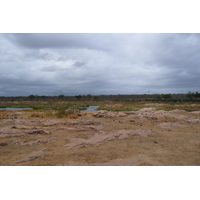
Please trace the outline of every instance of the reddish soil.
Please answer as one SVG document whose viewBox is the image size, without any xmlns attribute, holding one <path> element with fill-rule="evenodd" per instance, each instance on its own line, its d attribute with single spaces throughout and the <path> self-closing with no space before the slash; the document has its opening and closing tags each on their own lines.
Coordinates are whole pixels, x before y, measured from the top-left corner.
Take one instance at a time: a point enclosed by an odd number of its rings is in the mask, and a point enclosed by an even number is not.
<svg viewBox="0 0 200 200">
<path fill-rule="evenodd" d="M 5 166 L 26 165 L 30 166 L 34 165 L 39 166 L 56 166 L 61 165 L 72 166 L 77 165 L 84 166 L 88 165 L 109 166 L 121 165 L 138 166 L 144 165 L 149 166 L 167 166 L 200 165 L 200 111 L 188 112 L 179 110 L 167 111 L 160 110 L 158 111 L 154 108 L 144 108 L 135 112 L 115 112 L 101 111 L 93 113 L 86 112 L 85 115 L 73 119 L 66 117 L 60 119 L 51 117 L 47 118 L 33 117 L 32 112 L 18 112 L 13 111 L 11 116 L 7 115 L 7 119 L 0 119 L 0 165 Z"/>
</svg>

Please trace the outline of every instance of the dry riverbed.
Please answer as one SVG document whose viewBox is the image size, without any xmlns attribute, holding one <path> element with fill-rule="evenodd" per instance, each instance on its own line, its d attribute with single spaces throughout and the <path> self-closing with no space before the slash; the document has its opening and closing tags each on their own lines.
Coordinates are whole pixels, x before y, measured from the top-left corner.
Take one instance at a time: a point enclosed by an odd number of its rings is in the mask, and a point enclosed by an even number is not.
<svg viewBox="0 0 200 200">
<path fill-rule="evenodd" d="M 53 116 L 44 116 L 42 111 L 5 111 L 1 112 L 0 127 L 0 166 L 21 166 L 25 165 L 30 166 L 34 165 L 39 166 L 72 166 L 76 165 L 83 166 L 113 166 L 117 165 L 126 166 L 167 166 L 172 165 L 179 166 L 186 165 L 190 166 L 195 165 L 200 165 L 200 111 L 189 112 L 175 109 L 170 111 L 158 110 L 154 107 L 150 108 L 143 108 L 137 111 L 129 111 L 113 112 L 109 111 L 83 112 L 81 116 L 67 116 L 62 118 L 58 118 Z"/>
</svg>

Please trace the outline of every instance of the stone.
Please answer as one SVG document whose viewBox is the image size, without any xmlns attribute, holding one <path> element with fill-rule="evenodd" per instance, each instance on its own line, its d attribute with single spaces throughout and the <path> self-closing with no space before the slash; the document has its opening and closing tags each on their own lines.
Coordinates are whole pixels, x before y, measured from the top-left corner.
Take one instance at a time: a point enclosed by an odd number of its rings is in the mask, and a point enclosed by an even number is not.
<svg viewBox="0 0 200 200">
<path fill-rule="evenodd" d="M 74 114 L 81 115 L 81 114 L 80 110 L 76 109 L 68 109 L 64 111 L 66 112 L 64 113 L 69 114 Z"/>
<path fill-rule="evenodd" d="M 95 117 L 102 118 L 100 117 L 105 118 L 111 118 L 120 117 L 124 117 L 128 115 L 123 112 L 118 112 L 104 111 L 99 111 L 97 112 L 96 112 L 92 115 Z"/>
<path fill-rule="evenodd" d="M 44 134 L 45 133 L 44 130 L 33 130 L 29 132 L 27 133 L 29 134 Z"/>
<path fill-rule="evenodd" d="M 168 129 L 174 129 L 179 126 L 177 125 L 180 123 L 176 122 L 163 122 L 157 125 L 161 128 Z"/>
<path fill-rule="evenodd" d="M 94 121 L 86 120 L 81 120 L 79 121 L 69 121 L 68 123 L 71 125 L 97 125 L 102 123 Z"/>
<path fill-rule="evenodd" d="M 8 144 L 5 142 L 0 142 L 0 146 L 6 146 Z"/>
</svg>

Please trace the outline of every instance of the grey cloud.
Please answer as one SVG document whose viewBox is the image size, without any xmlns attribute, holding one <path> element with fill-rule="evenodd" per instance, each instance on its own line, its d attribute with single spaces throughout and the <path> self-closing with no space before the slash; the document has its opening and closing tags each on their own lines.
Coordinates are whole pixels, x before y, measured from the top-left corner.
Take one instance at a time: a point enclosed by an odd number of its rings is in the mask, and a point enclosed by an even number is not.
<svg viewBox="0 0 200 200">
<path fill-rule="evenodd" d="M 50 60 L 50 54 L 48 53 L 43 53 L 38 57 L 41 58 L 39 59 Z"/>
<path fill-rule="evenodd" d="M 30 86 L 52 86 L 54 85 L 50 82 L 48 82 L 45 80 L 37 78 L 33 80 L 31 80 L 27 79 L 29 78 L 15 77 L 9 76 L 11 77 L 0 76 L 0 84 L 1 86 L 6 85 L 15 86 L 19 86 L 19 87 L 23 85 Z"/>
<path fill-rule="evenodd" d="M 81 67 L 85 65 L 86 63 L 82 61 L 78 61 L 76 62 L 71 66 L 80 67 Z"/>
<path fill-rule="evenodd" d="M 67 68 L 60 68 L 60 66 L 56 65 L 51 65 L 53 66 L 48 66 L 41 68 L 41 71 L 51 72 L 62 71 L 67 70 Z"/>
<path fill-rule="evenodd" d="M 160 38 L 156 43 L 151 45 L 149 49 L 150 52 L 151 50 L 151 56 L 148 61 L 151 63 L 156 63 L 162 66 L 173 68 L 175 67 L 179 69 L 181 68 L 188 67 L 194 67 L 198 62 L 199 64 L 199 57 L 197 52 L 199 52 L 200 50 L 200 40 L 198 36 L 198 34 L 164 34 L 165 35 L 159 34 L 159 38 Z"/>
<path fill-rule="evenodd" d="M 53 86 L 53 84 L 39 79 L 28 81 L 30 80 L 21 79 L 15 80 L 17 79 L 0 78 L 0 95 L 3 96 L 16 96 L 33 94 L 37 94 L 39 95 L 46 94 L 47 88 L 52 88 Z M 45 90 L 43 94 L 41 90 L 45 89 L 46 87 L 46 92 Z"/>
<path fill-rule="evenodd" d="M 67 58 L 62 56 L 56 55 L 52 53 L 50 53 L 46 51 L 42 51 L 42 52 L 38 50 L 33 50 L 35 51 L 31 51 L 24 54 L 24 57 L 28 59 L 34 60 L 38 59 L 39 60 L 50 61 L 52 60 L 56 61 L 60 61 L 64 62 L 68 60 Z"/>
<path fill-rule="evenodd" d="M 129 94 L 150 92 L 153 93 L 178 93 L 192 91 L 199 91 L 200 79 L 200 59 L 199 55 L 200 49 L 200 34 L 0 34 L 0 87 L 1 91 L 0 95 L 7 94 L 16 94 L 22 92 L 27 95 L 34 92 L 34 94 L 48 94 L 52 95 L 66 92 L 66 95 L 75 94 Z"/>
<path fill-rule="evenodd" d="M 58 61 L 66 61 L 69 60 L 65 57 L 60 56 L 57 60 Z"/>
<path fill-rule="evenodd" d="M 52 60 L 52 56 L 51 58 L 49 53 L 34 52 L 28 52 L 27 54 L 26 52 L 24 56 L 28 59 L 33 60 L 38 59 L 41 60 L 39 59 L 44 60 Z"/>
<path fill-rule="evenodd" d="M 52 65 L 52 66 L 43 67 L 41 70 L 42 71 L 51 72 L 58 71 L 58 70 L 57 66 Z"/>
</svg>

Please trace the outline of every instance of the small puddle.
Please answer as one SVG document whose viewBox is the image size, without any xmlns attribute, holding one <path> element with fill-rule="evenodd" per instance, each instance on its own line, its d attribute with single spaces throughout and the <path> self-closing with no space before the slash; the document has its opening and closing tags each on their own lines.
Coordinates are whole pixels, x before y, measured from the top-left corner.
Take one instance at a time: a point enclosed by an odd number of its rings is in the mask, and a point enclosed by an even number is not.
<svg viewBox="0 0 200 200">
<path fill-rule="evenodd" d="M 96 112 L 96 109 L 100 107 L 98 106 L 88 106 L 87 109 L 81 111 L 88 112 Z"/>
<path fill-rule="evenodd" d="M 23 110 L 33 110 L 33 108 L 0 108 L 0 110 L 6 110 L 10 111 Z"/>
</svg>

